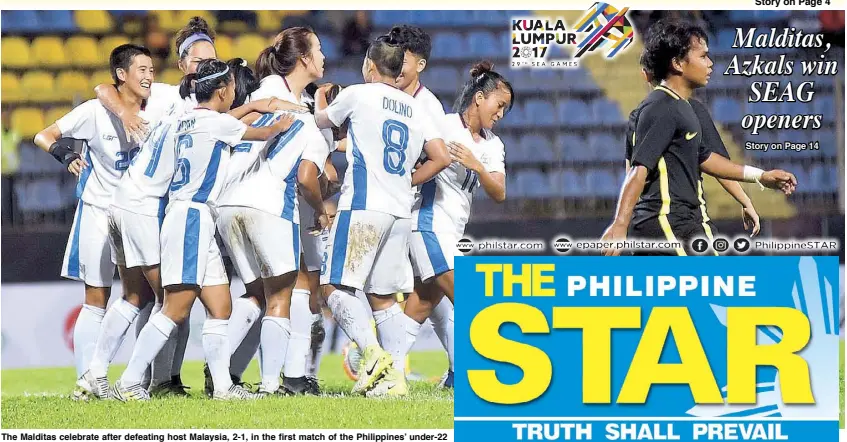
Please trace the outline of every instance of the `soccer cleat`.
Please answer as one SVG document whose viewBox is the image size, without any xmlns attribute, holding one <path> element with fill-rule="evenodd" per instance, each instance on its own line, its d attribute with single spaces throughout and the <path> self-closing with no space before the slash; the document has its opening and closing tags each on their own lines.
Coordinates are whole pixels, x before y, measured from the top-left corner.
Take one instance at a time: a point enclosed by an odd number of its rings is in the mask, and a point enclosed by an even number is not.
<svg viewBox="0 0 847 442">
<path fill-rule="evenodd" d="M 95 378 L 90 371 L 86 371 L 83 375 L 77 382 L 77 388 L 85 391 L 89 394 L 99 399 L 109 399 L 109 388 L 108 378 L 106 377 Z"/>
<path fill-rule="evenodd" d="M 155 385 L 150 387 L 150 395 L 157 397 L 178 396 L 187 397 L 191 395 L 185 390 L 191 388 L 180 384 L 174 384 L 173 380 L 169 380 L 157 385 Z"/>
<path fill-rule="evenodd" d="M 361 361 L 358 370 L 358 379 L 353 388 L 352 393 L 357 394 L 363 393 L 372 387 L 379 378 L 383 376 L 388 369 L 392 366 L 392 358 L 387 352 L 377 345 L 373 345 L 364 349 Z"/>
<path fill-rule="evenodd" d="M 342 367 L 348 378 L 354 381 L 358 381 L 358 373 L 357 371 L 362 358 L 361 352 L 359 350 L 357 345 L 353 342 L 349 342 L 342 350 Z"/>
<path fill-rule="evenodd" d="M 213 399 L 218 400 L 254 400 L 263 397 L 259 394 L 250 392 L 241 385 L 234 384 L 226 391 L 215 391 L 213 394 Z"/>
<path fill-rule="evenodd" d="M 93 395 L 91 392 L 80 386 L 76 385 L 70 397 L 74 401 L 82 402 L 86 402 L 90 400 Z"/>
<path fill-rule="evenodd" d="M 304 377 L 292 378 L 283 377 L 282 388 L 293 395 L 303 394 L 314 395 L 320 395 L 320 390 L 317 379 L 312 377 L 302 376 Z"/>
<path fill-rule="evenodd" d="M 366 393 L 366 397 L 401 397 L 408 394 L 408 387 L 407 382 L 403 374 L 398 370 L 393 368 L 389 368 L 385 375 L 381 378 L 377 380 L 373 388 Z"/>
<path fill-rule="evenodd" d="M 150 393 L 139 383 L 127 386 L 123 386 L 119 379 L 114 385 L 111 390 L 112 397 L 123 402 L 134 401 L 145 401 L 150 400 Z"/>
<path fill-rule="evenodd" d="M 454 372 L 448 369 L 444 374 L 439 383 L 438 387 L 444 389 L 452 389 L 454 381 Z"/>
</svg>

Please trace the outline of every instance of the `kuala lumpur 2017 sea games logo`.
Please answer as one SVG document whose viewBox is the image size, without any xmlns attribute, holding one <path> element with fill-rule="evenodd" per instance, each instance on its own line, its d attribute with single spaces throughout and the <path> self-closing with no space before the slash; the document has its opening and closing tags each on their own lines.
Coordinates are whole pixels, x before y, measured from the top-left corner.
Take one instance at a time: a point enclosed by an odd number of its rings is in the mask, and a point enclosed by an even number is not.
<svg viewBox="0 0 847 442">
<path fill-rule="evenodd" d="M 628 6 L 620 10 L 609 4 L 597 2 L 584 14 L 570 30 L 563 20 L 540 17 L 513 18 L 511 22 L 512 42 L 512 67 L 561 68 L 575 68 L 579 66 L 579 59 L 587 53 L 605 49 L 606 58 L 612 58 L 629 46 L 634 38 L 634 28 L 626 16 Z M 556 59 L 551 58 L 552 51 L 557 48 L 571 47 L 572 51 L 562 51 L 556 55 Z"/>
</svg>

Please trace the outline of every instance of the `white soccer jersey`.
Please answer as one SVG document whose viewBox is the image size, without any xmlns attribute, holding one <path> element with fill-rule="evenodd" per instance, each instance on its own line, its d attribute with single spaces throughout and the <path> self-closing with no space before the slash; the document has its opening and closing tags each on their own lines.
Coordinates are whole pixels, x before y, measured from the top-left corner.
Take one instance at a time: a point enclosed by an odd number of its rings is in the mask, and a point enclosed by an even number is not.
<svg viewBox="0 0 847 442">
<path fill-rule="evenodd" d="M 179 116 L 195 108 L 198 105 L 194 93 L 183 99 L 179 93 L 179 86 L 160 83 L 153 83 L 151 86 L 151 93 L 146 106 L 145 110 L 149 118 L 145 118 L 152 127 L 162 118 L 171 115 Z"/>
<path fill-rule="evenodd" d="M 326 110 L 330 120 L 337 126 L 349 118 L 347 160 L 350 165 L 347 169 L 338 206 L 338 210 L 367 210 L 383 212 L 402 218 L 409 218 L 414 197 L 411 185 L 412 168 L 423 150 L 424 143 L 440 137 L 427 112 L 412 96 L 383 83 L 369 83 L 346 87 Z"/>
<path fill-rule="evenodd" d="M 467 169 L 458 162 L 453 162 L 432 180 L 422 185 L 414 205 L 413 222 L 413 230 L 462 234 L 470 215 L 473 192 L 479 184 L 477 174 Z M 505 173 L 504 156 L 504 146 L 500 139 L 490 131 L 484 131 L 485 139 L 478 143 L 474 142 L 472 135 L 458 114 L 449 114 L 442 119 L 441 129 L 446 142 L 453 141 L 460 143 L 469 148 L 482 163 L 487 171 Z"/>
<path fill-rule="evenodd" d="M 171 182 L 173 178 L 176 159 L 176 141 L 175 134 L 178 122 L 178 118 L 174 116 L 168 116 L 161 120 L 150 133 L 138 155 L 132 161 L 125 175 L 121 180 L 116 191 L 113 205 L 131 212 L 151 216 L 158 216 L 162 214 Z"/>
<path fill-rule="evenodd" d="M 239 144 L 248 126 L 226 113 L 219 113 L 208 109 L 198 108 L 187 113 L 177 120 L 176 139 L 177 160 L 169 194 L 170 205 L 176 201 L 187 201 L 215 206 L 222 188 L 230 155 L 230 147 Z"/>
<path fill-rule="evenodd" d="M 433 93 L 421 83 L 419 83 L 418 87 L 412 96 L 418 101 L 422 103 L 434 122 L 440 121 L 445 116 L 445 112 L 441 103 Z"/>
<path fill-rule="evenodd" d="M 78 106 L 56 122 L 63 137 L 85 140 L 88 144 L 81 155 L 89 165 L 80 174 L 76 192 L 77 197 L 88 204 L 107 209 L 111 203 L 120 178 L 129 166 L 132 159 L 138 152 L 139 148 L 136 143 L 128 139 L 120 119 L 109 111 L 97 100 L 93 99 Z"/>
<path fill-rule="evenodd" d="M 295 223 L 299 223 L 298 202 L 296 196 L 296 178 L 300 160 L 304 157 L 313 161 L 321 156 L 325 159 L 328 154 L 328 147 L 311 114 L 295 114 L 296 119 L 288 130 L 266 143 L 241 143 L 233 149 L 233 163 L 227 177 L 228 185 L 219 205 L 251 207 L 278 216 Z M 293 95 L 282 77 L 270 76 L 262 80 L 262 87 L 250 97 L 254 100 L 273 97 L 294 102 L 301 102 Z M 272 125 L 281 114 L 264 114 L 253 125 L 259 127 Z"/>
</svg>

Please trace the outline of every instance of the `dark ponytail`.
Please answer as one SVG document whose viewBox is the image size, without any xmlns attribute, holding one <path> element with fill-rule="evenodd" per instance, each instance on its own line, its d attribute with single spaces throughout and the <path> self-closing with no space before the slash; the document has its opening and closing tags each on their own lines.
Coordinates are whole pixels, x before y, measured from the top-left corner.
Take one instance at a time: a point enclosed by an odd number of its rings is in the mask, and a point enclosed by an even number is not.
<svg viewBox="0 0 847 442">
<path fill-rule="evenodd" d="M 464 85 L 454 105 L 454 112 L 461 114 L 470 106 L 476 93 L 481 91 L 486 98 L 492 92 L 502 85 L 510 93 L 511 99 L 508 108 L 506 112 L 510 111 L 515 101 L 515 97 L 513 89 L 510 83 L 500 74 L 492 70 L 493 66 L 491 62 L 483 61 L 474 65 L 470 71 L 470 78 Z"/>
<path fill-rule="evenodd" d="M 194 91 L 198 103 L 209 101 L 216 90 L 228 86 L 233 80 L 233 73 L 227 64 L 222 61 L 214 59 L 200 61 L 196 74 L 188 74 L 184 76 L 179 86 L 180 96 L 184 98 Z"/>
<path fill-rule="evenodd" d="M 260 85 L 258 80 L 253 72 L 248 65 L 247 61 L 241 58 L 235 58 L 227 62 L 234 77 L 236 87 L 235 98 L 232 107 L 234 109 L 244 104 L 252 93 L 256 91 Z"/>
<path fill-rule="evenodd" d="M 300 57 L 309 56 L 312 50 L 310 36 L 315 33 L 310 27 L 292 27 L 284 30 L 278 34 L 272 45 L 264 49 L 259 55 L 256 62 L 256 73 L 260 79 L 273 75 L 286 76 L 294 70 Z"/>
<path fill-rule="evenodd" d="M 187 55 L 188 51 L 193 44 L 198 41 L 207 41 L 213 44 L 216 36 L 215 32 L 203 18 L 196 16 L 191 18 L 187 25 L 180 29 L 176 34 L 175 44 L 177 52 L 177 57 L 181 59 Z M 186 45 L 183 44 L 189 39 L 193 40 Z"/>
</svg>

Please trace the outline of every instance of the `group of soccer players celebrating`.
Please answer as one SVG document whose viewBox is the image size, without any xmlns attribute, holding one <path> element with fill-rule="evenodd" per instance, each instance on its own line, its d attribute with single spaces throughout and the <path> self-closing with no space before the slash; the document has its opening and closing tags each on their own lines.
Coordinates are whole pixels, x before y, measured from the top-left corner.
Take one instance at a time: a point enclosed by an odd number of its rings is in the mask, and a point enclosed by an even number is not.
<svg viewBox="0 0 847 442">
<path fill-rule="evenodd" d="M 243 59 L 216 60 L 213 31 L 198 17 L 177 33 L 178 67 L 186 74 L 179 85 L 156 84 L 149 50 L 129 43 L 113 49 L 109 62 L 114 84 L 97 86 L 98 98 L 83 103 L 36 136 L 35 142 L 78 177 L 78 204 L 63 263 L 62 276 L 85 282 L 85 300 L 73 333 L 77 378 L 74 399 L 150 400 L 151 394 L 186 394 L 179 375 L 188 335 L 189 312 L 198 297 L 207 312 L 202 331 L 207 396 L 217 399 L 253 399 L 273 395 L 319 392 L 315 377 L 320 356 L 313 353 L 323 340 L 321 303 L 327 304 L 335 320 L 361 353 L 354 393 L 370 396 L 404 396 L 408 391 L 404 363 L 422 325 L 428 318 L 448 353 L 449 367 L 443 384 L 453 386 L 453 261 L 470 215 L 474 189 L 480 187 L 497 203 L 505 200 L 505 148 L 492 130 L 516 100 L 511 84 L 486 61 L 473 66 L 450 115 L 420 80 L 431 53 L 431 38 L 419 27 L 397 26 L 371 43 L 362 66 L 363 83 L 345 87 L 321 82 L 325 70 L 319 35 L 305 27 L 287 28 L 259 55 L 254 72 Z M 702 192 L 701 171 L 719 178 L 726 189 L 742 204 L 745 218 L 758 233 L 758 215 L 737 181 L 755 182 L 790 194 L 798 183 L 792 174 L 732 164 L 708 111 L 690 95 L 707 84 L 711 70 L 706 34 L 694 25 L 660 21 L 649 32 L 640 64 L 654 91 L 632 112 L 626 139 L 627 172 L 614 221 L 603 236 L 610 241 L 630 236 L 685 242 L 696 236 L 714 236 Z M 138 335 L 128 367 L 111 386 L 106 371 L 134 321 Z M 257 351 L 262 380 L 253 392 L 240 379 Z M 247 291 L 233 302 L 229 284 L 233 274 L 222 256 L 227 255 Z M 334 150 L 344 151 L 349 165 L 341 181 L 328 157 Z M 116 265 L 124 294 L 106 310 Z M 337 213 L 324 202 L 340 190 Z M 363 302 L 355 296 L 365 292 L 375 326 Z M 83 155 L 73 148 L 74 140 L 86 141 Z M 397 302 L 397 293 L 408 294 L 404 307 Z M 672 252 L 686 254 L 687 245 Z"/>
<path fill-rule="evenodd" d="M 79 177 L 77 193 L 79 200 L 63 263 L 62 276 L 85 282 L 85 300 L 73 334 L 77 379 L 73 399 L 147 400 L 158 394 L 186 394 L 179 375 L 188 335 L 189 313 L 198 297 L 207 312 L 202 331 L 207 396 L 217 399 L 254 399 L 267 396 L 319 392 L 315 378 L 319 355 L 309 355 L 322 339 L 321 300 L 330 308 L 335 321 L 362 352 L 354 393 L 370 396 L 402 396 L 408 393 L 404 363 L 422 323 L 430 317 L 449 355 L 448 387 L 452 380 L 453 330 L 453 258 L 467 222 L 474 190 L 480 186 L 497 202 L 505 199 L 504 145 L 491 130 L 511 107 L 515 95 L 509 82 L 486 63 L 477 63 L 459 95 L 454 114 L 445 114 L 440 102 L 419 80 L 432 50 L 429 36 L 418 27 L 397 26 L 371 43 L 362 65 L 363 85 L 317 85 L 325 74 L 319 35 L 304 26 L 284 29 L 258 57 L 255 72 L 243 60 L 217 61 L 213 32 L 203 20 L 195 17 L 177 35 L 178 65 L 185 75 L 179 85 L 156 84 L 149 50 L 129 43 L 113 49 L 109 61 L 114 84 L 97 86 L 97 98 L 80 105 L 37 135 L 34 142 Z M 109 383 L 106 370 L 135 320 L 137 338 L 128 366 L 114 385 Z M 251 392 L 240 378 L 258 350 L 261 383 Z M 227 255 L 247 291 L 233 302 L 229 284 L 233 270 L 224 264 Z M 341 181 L 328 157 L 334 150 L 344 151 L 349 165 Z M 106 309 L 116 265 L 124 293 Z M 341 189 L 336 213 L 324 202 Z M 395 297 L 399 292 L 410 295 L 405 313 Z M 376 329 L 357 291 L 367 294 Z M 73 148 L 76 139 L 87 143 L 82 155 Z"/>
</svg>

